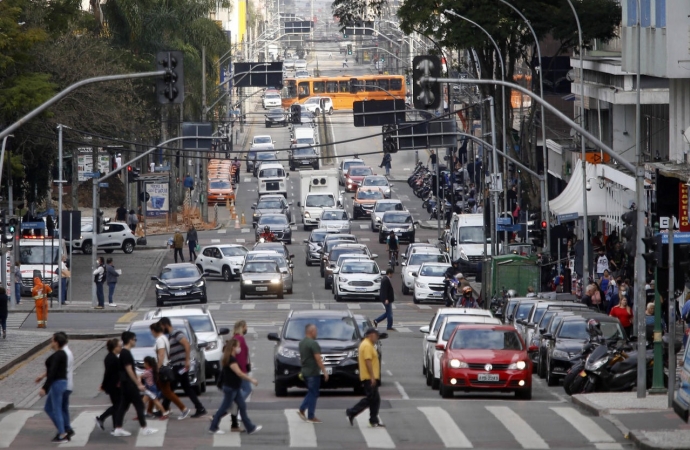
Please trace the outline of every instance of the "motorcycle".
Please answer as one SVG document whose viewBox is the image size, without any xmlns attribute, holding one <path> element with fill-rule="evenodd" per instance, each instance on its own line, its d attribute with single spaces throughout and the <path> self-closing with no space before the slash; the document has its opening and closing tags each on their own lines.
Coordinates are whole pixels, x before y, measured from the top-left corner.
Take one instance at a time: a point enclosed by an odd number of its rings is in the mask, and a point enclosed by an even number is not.
<svg viewBox="0 0 690 450">
<path fill-rule="evenodd" d="M 578 361 L 571 367 L 564 379 L 563 384 L 564 389 L 567 395 L 570 395 L 582 393 L 588 379 L 585 371 L 584 370 L 586 360 L 593 350 L 597 348 L 602 344 L 599 342 L 594 341 L 589 343 L 583 347 L 581 355 L 577 357 Z"/>
<path fill-rule="evenodd" d="M 460 282 L 455 277 L 444 280 L 444 284 L 446 288 L 444 292 L 444 299 L 446 307 L 450 307 L 456 305 L 460 296 L 460 293 L 458 289 Z"/>
</svg>

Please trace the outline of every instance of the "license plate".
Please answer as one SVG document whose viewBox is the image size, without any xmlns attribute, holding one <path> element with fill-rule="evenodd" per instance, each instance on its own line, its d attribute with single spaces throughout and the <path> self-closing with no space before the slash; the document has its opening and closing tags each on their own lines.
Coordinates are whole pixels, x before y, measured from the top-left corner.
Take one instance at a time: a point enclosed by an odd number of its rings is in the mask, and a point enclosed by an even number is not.
<svg viewBox="0 0 690 450">
<path fill-rule="evenodd" d="M 443 295 L 443 292 L 432 292 L 431 296 L 435 296 L 439 297 Z"/>
<path fill-rule="evenodd" d="M 326 374 L 331 375 L 332 373 L 332 369 L 333 371 L 332 367 L 326 367 Z M 320 373 L 322 375 L 324 374 L 322 370 Z"/>
<path fill-rule="evenodd" d="M 225 198 L 223 196 L 219 196 L 218 199 L 221 200 Z"/>
<path fill-rule="evenodd" d="M 257 292 L 266 291 L 268 290 L 268 287 L 256 287 L 256 290 Z"/>
<path fill-rule="evenodd" d="M 183 296 L 187 295 L 187 293 L 183 291 L 181 292 L 175 292 L 174 296 Z"/>
<path fill-rule="evenodd" d="M 479 374 L 478 377 L 478 381 L 493 382 L 498 382 L 499 380 L 499 375 L 497 374 Z"/>
<path fill-rule="evenodd" d="M 361 288 L 362 287 L 354 289 L 359 292 L 365 292 L 366 290 L 366 288 Z"/>
</svg>

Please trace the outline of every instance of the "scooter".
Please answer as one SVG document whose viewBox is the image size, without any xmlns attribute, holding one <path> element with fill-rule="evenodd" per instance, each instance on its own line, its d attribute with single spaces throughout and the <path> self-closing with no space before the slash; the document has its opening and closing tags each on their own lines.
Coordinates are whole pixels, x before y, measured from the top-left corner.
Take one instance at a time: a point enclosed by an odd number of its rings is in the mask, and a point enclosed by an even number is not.
<svg viewBox="0 0 690 450">
<path fill-rule="evenodd" d="M 599 346 L 590 354 L 585 363 L 584 370 L 587 376 L 587 381 L 582 388 L 582 393 L 599 392 L 608 392 L 631 391 L 637 384 L 637 362 L 640 355 L 635 351 L 630 351 L 622 341 L 612 348 L 604 345 Z M 653 373 L 653 350 L 647 349 L 644 356 L 646 360 L 647 381 L 648 389 L 651 385 Z"/>
<path fill-rule="evenodd" d="M 583 347 L 582 352 L 577 361 L 570 369 L 564 379 L 563 384 L 564 389 L 567 395 L 572 395 L 582 393 L 588 379 L 587 374 L 584 369 L 586 360 L 591 353 L 603 343 L 594 340 Z"/>
</svg>

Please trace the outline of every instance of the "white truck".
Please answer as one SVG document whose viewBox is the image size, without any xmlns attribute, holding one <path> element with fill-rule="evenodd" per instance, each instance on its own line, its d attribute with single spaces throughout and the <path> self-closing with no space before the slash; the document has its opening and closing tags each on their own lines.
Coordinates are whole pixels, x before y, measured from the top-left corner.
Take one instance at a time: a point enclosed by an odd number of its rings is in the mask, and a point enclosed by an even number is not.
<svg viewBox="0 0 690 450">
<path fill-rule="evenodd" d="M 36 236 L 22 237 L 19 241 L 19 260 L 21 264 L 20 268 L 22 280 L 21 292 L 23 296 L 31 296 L 31 292 L 34 284 L 34 275 L 40 273 L 43 283 L 49 285 L 53 291 L 53 295 L 57 295 L 58 284 L 60 280 L 59 269 L 59 251 L 61 244 L 63 255 L 67 255 L 63 240 L 58 238 L 52 239 L 50 237 Z"/>
<path fill-rule="evenodd" d="M 340 191 L 337 170 L 333 169 L 326 170 L 316 170 L 300 172 L 300 202 L 297 203 L 301 211 L 303 224 L 305 231 L 318 226 L 320 217 L 324 209 L 337 207 L 339 208 L 343 206 L 343 197 L 344 191 Z"/>
</svg>

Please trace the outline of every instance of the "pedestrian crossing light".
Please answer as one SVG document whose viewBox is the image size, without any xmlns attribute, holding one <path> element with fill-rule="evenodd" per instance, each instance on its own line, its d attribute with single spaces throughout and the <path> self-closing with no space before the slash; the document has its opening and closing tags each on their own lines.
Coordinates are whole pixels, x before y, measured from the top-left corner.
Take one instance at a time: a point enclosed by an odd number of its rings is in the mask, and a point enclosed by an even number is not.
<svg viewBox="0 0 690 450">
<path fill-rule="evenodd" d="M 348 55 L 352 55 L 352 44 L 347 44 L 347 53 Z"/>
</svg>

